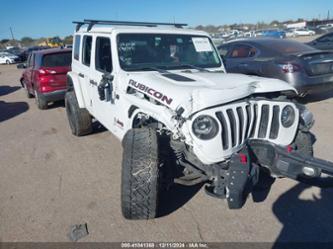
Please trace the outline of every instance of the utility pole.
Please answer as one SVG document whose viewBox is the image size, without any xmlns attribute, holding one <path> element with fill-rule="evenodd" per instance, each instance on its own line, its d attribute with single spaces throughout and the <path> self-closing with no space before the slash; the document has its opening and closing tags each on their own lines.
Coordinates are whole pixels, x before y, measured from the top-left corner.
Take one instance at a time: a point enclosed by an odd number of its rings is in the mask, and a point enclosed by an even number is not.
<svg viewBox="0 0 333 249">
<path fill-rule="evenodd" d="M 15 40 L 12 29 L 10 26 L 10 30 L 13 42 Z"/>
</svg>

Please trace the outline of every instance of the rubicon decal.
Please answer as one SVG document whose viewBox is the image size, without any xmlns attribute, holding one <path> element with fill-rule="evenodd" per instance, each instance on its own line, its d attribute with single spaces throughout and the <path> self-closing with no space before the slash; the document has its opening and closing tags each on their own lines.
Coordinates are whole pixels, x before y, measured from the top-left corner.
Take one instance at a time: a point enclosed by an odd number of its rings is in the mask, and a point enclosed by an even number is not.
<svg viewBox="0 0 333 249">
<path fill-rule="evenodd" d="M 169 105 L 172 103 L 173 99 L 156 90 L 145 85 L 141 83 L 135 81 L 131 79 L 129 81 L 129 85 L 130 85 L 135 88 L 156 98 Z"/>
</svg>

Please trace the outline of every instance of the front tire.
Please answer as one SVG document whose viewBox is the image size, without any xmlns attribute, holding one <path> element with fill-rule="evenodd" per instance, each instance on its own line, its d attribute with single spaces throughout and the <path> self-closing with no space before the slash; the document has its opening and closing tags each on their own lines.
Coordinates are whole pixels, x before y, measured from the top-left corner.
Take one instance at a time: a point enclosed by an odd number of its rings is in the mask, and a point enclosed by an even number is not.
<svg viewBox="0 0 333 249">
<path fill-rule="evenodd" d="M 159 157 L 158 140 L 156 131 L 150 128 L 141 128 L 139 129 L 133 129 L 127 132 L 123 140 L 122 180 L 121 191 L 121 203 L 123 216 L 127 219 L 151 219 L 157 217 L 159 186 L 160 160 Z"/>
<path fill-rule="evenodd" d="M 9 65 L 10 63 L 10 61 L 8 60 L 6 60 L 6 64 Z"/>
<path fill-rule="evenodd" d="M 70 92 L 66 92 L 65 99 L 65 103 L 66 111 L 71 130 L 73 135 L 77 136 L 81 136 L 89 134 L 92 132 L 92 118 L 88 111 L 84 108 L 80 108 L 74 91 L 68 91 Z"/>
</svg>

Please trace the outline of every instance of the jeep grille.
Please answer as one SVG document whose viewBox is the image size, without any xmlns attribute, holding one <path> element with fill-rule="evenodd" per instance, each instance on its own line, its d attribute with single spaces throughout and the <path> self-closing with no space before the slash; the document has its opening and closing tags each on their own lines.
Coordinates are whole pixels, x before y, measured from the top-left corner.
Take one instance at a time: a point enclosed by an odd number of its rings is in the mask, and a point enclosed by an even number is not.
<svg viewBox="0 0 333 249">
<path fill-rule="evenodd" d="M 230 106 L 225 106 L 223 109 L 216 112 L 216 116 L 220 122 L 222 128 L 221 133 L 222 144 L 223 150 L 229 150 L 242 144 L 245 140 L 249 138 L 273 140 L 278 137 L 280 129 L 280 113 L 282 109 L 277 102 L 270 103 L 266 101 L 264 102 L 241 103 Z"/>
</svg>

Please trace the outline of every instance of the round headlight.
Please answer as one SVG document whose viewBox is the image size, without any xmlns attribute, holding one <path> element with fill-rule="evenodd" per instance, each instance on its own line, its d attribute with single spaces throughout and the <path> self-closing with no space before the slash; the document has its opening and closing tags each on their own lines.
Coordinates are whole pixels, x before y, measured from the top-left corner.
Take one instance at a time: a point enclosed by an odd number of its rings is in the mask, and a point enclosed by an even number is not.
<svg viewBox="0 0 333 249">
<path fill-rule="evenodd" d="M 205 115 L 203 115 L 198 117 L 193 121 L 192 128 L 194 134 L 200 139 L 205 140 L 211 139 L 217 135 L 218 131 L 218 126 L 217 121 L 213 118 L 209 116 Z"/>
<path fill-rule="evenodd" d="M 289 105 L 288 105 L 284 107 L 281 114 L 281 122 L 283 126 L 287 128 L 293 125 L 293 124 L 295 120 L 295 111 L 293 107 Z"/>
</svg>

